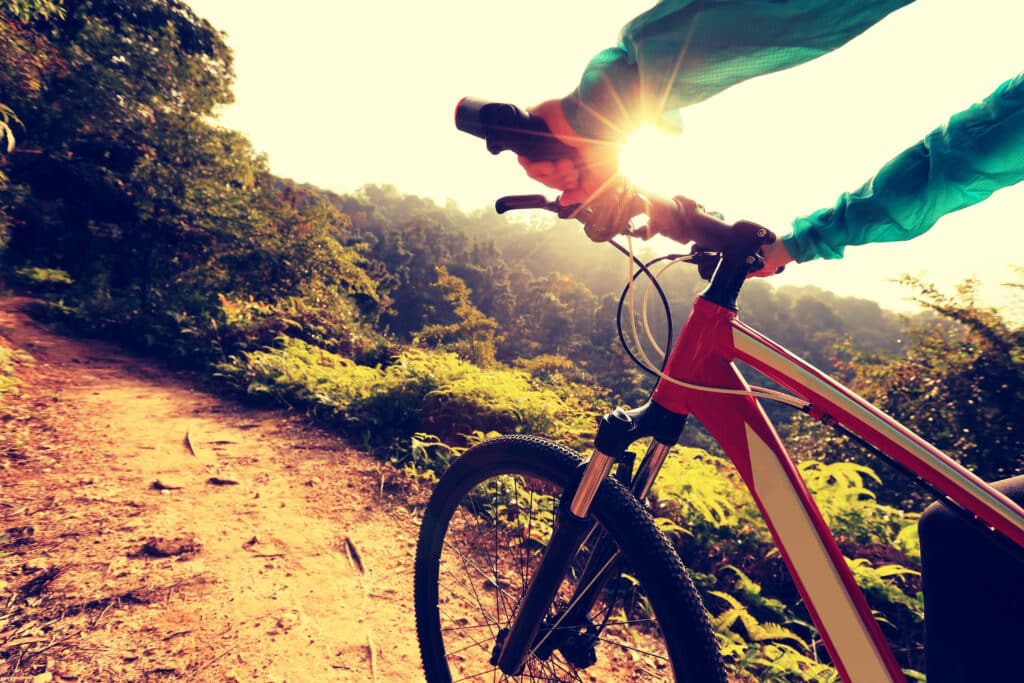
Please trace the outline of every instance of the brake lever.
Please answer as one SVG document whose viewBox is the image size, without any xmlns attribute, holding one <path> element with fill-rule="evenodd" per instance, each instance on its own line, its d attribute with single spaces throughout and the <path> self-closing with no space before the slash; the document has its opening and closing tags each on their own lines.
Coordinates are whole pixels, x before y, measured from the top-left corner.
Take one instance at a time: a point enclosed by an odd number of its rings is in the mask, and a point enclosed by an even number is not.
<svg viewBox="0 0 1024 683">
<path fill-rule="evenodd" d="M 515 195 L 503 196 L 496 201 L 495 208 L 499 215 L 513 210 L 534 209 L 546 210 L 556 214 L 561 219 L 576 218 L 580 208 L 580 204 L 563 205 L 556 201 L 548 200 L 544 195 L 535 194 L 531 195 Z"/>
<path fill-rule="evenodd" d="M 605 242 L 620 234 L 648 238 L 648 229 L 634 229 L 630 224 L 631 218 L 647 211 L 648 204 L 644 198 L 634 193 L 619 192 L 621 193 L 607 193 L 584 206 L 580 204 L 563 205 L 557 201 L 550 201 L 545 196 L 537 194 L 525 195 L 513 195 L 501 197 L 495 204 L 496 211 L 500 214 L 513 210 L 528 209 L 542 209 L 554 213 L 561 219 L 575 219 L 583 224 L 586 235 L 595 242 Z"/>
</svg>

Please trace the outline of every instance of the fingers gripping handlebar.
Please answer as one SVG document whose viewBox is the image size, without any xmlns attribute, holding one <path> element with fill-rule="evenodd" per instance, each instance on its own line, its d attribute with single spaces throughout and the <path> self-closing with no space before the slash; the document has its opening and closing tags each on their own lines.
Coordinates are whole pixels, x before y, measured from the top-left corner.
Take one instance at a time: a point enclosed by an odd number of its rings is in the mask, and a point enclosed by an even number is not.
<svg viewBox="0 0 1024 683">
<path fill-rule="evenodd" d="M 707 213 L 694 201 L 678 196 L 670 200 L 641 194 L 624 180 L 584 205 L 564 206 L 539 195 L 502 197 L 495 206 L 499 213 L 517 209 L 538 208 L 550 210 L 562 218 L 575 218 L 584 223 L 587 235 L 596 241 L 605 241 L 617 235 L 631 232 L 629 221 L 636 216 L 646 213 L 650 224 L 643 230 L 646 236 L 659 233 L 682 243 L 694 242 L 704 249 L 718 251 L 746 250 L 754 256 L 761 246 L 775 241 L 775 235 L 762 226 L 746 221 L 730 225 Z M 465 97 L 456 107 L 455 120 L 457 129 L 484 139 L 488 150 L 493 154 L 510 151 L 535 161 L 579 158 L 576 150 L 555 137 L 543 120 L 510 104 L 487 102 Z"/>
<path fill-rule="evenodd" d="M 535 161 L 577 158 L 576 150 L 557 139 L 551 132 L 544 120 L 510 104 L 487 102 L 468 97 L 461 100 L 456 107 L 455 118 L 456 127 L 460 130 L 485 140 L 489 151 L 494 154 L 509 150 Z"/>
<path fill-rule="evenodd" d="M 554 136 L 544 120 L 511 104 L 488 102 L 466 97 L 458 103 L 455 113 L 455 122 L 458 129 L 484 139 L 491 154 L 510 151 L 534 161 L 579 160 L 577 150 Z M 643 212 L 644 207 L 634 199 L 633 192 L 603 192 L 585 205 L 562 205 L 556 202 L 549 202 L 543 196 L 535 195 L 501 198 L 496 207 L 499 213 L 520 208 L 543 208 L 555 212 L 562 218 L 575 218 L 584 224 L 587 235 L 596 241 L 605 241 L 628 230 L 630 218 Z"/>
</svg>

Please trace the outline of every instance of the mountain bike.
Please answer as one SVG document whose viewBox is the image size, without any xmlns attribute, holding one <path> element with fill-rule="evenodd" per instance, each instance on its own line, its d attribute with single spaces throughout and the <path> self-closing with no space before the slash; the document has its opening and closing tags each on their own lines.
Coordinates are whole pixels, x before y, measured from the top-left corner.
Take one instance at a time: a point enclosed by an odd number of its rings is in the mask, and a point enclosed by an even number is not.
<svg viewBox="0 0 1024 683">
<path fill-rule="evenodd" d="M 728 225 L 687 198 L 651 199 L 625 186 L 603 198 L 604 206 L 564 207 L 539 195 L 501 198 L 496 209 L 544 208 L 579 220 L 597 242 L 637 230 L 627 220 L 640 210 L 674 222 L 676 234 L 690 236 L 694 247 L 682 260 L 695 265 L 708 284 L 698 297 L 662 368 L 648 402 L 637 409 L 616 409 L 600 419 L 592 452 L 587 459 L 549 440 L 530 436 L 502 436 L 469 448 L 441 477 L 424 512 L 415 565 L 415 611 L 423 663 L 428 681 L 533 679 L 726 681 L 723 665 L 704 604 L 674 549 L 643 504 L 668 454 L 692 415 L 718 443 L 753 496 L 840 677 L 856 683 L 906 679 L 831 533 L 761 402 L 783 402 L 852 437 L 909 473 L 941 499 L 1018 553 L 1024 546 L 1024 508 L 832 378 L 738 320 L 737 300 L 749 274 L 761 267 L 760 247 L 776 239 L 768 229 L 747 220 Z M 484 138 L 492 154 L 507 150 L 536 159 L 555 159 L 574 153 L 549 134 L 543 122 L 511 105 L 464 100 L 455 111 L 459 129 Z M 781 389 L 753 388 L 736 367 L 738 360 L 776 383 Z M 638 461 L 629 447 L 643 438 L 651 441 Z"/>
</svg>

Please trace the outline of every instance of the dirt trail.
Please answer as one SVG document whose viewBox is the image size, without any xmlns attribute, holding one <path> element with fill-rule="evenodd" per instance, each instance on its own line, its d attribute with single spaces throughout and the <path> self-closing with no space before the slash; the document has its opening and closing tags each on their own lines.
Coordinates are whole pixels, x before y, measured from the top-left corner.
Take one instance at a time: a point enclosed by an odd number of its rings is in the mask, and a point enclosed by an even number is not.
<svg viewBox="0 0 1024 683">
<path fill-rule="evenodd" d="M 200 389 L 191 377 L 170 372 L 102 343 L 63 338 L 31 322 L 20 309 L 24 300 L 0 298 L 0 343 L 25 351 L 35 359 L 20 366 L 21 394 L 0 396 L 0 681 L 360 681 L 421 681 L 410 599 L 416 526 L 411 500 L 424 497 L 376 461 L 286 412 L 248 409 Z"/>
</svg>

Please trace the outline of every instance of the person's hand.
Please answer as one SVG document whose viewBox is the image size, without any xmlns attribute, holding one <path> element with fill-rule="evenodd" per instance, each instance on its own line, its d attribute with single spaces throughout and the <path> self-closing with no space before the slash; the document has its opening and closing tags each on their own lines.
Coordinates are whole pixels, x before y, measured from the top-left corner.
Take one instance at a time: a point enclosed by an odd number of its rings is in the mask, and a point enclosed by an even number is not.
<svg viewBox="0 0 1024 683">
<path fill-rule="evenodd" d="M 779 273 L 787 263 L 794 262 L 794 259 L 780 238 L 771 244 L 761 247 L 761 253 L 765 261 L 764 266 L 759 270 L 751 274 L 750 277 L 767 277 Z"/>
<path fill-rule="evenodd" d="M 561 100 L 547 101 L 529 109 L 530 113 L 543 119 L 556 138 L 577 150 L 577 159 L 561 159 L 553 161 L 532 161 L 520 155 L 519 161 L 529 177 L 549 187 L 563 191 L 558 201 L 563 205 L 586 204 L 614 182 L 618 172 L 619 144 L 583 138 L 571 126 L 564 116 Z"/>
</svg>

